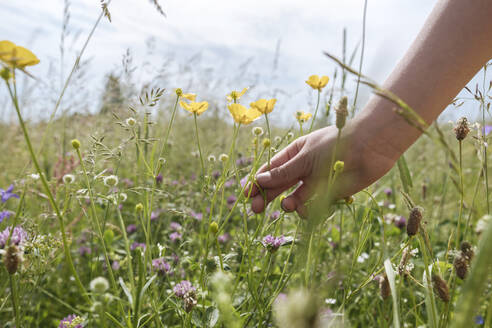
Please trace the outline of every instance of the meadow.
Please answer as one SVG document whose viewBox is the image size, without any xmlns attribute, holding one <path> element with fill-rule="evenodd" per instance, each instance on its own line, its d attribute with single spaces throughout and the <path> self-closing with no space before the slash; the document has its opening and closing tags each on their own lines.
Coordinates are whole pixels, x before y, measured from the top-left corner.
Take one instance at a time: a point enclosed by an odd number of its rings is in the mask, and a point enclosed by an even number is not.
<svg viewBox="0 0 492 328">
<path fill-rule="evenodd" d="M 427 126 L 409 106 L 351 67 L 353 63 L 326 54 L 340 66 L 334 75 L 318 72 L 298 83 L 311 90 L 313 106 L 292 116 L 288 127 L 269 120 L 269 114 L 278 109 L 275 98 L 254 99 L 246 85 L 234 84 L 229 94 L 202 95 L 179 85 L 147 85 L 127 93 L 130 82 L 109 74 L 98 114 L 57 113 L 65 91 L 71 85 L 84 51 L 79 54 L 60 94 L 49 95 L 57 100 L 44 120 L 26 120 L 23 114 L 34 100 L 20 100 L 16 84 L 22 79 L 37 80 L 28 73 L 32 65 L 43 65 L 32 52 L 12 41 L 0 41 L 1 84 L 8 101 L 2 105 L 16 111 L 15 124 L 0 123 L 1 150 L 0 173 L 0 326 L 5 327 L 346 327 L 492 327 L 491 263 L 487 257 L 492 245 L 488 176 L 488 141 L 491 128 L 487 123 L 492 82 L 485 80 L 464 99 L 456 99 L 452 106 L 470 102 L 482 118 L 476 123 L 461 117 L 457 122 Z M 346 85 L 348 76 L 393 102 L 400 116 L 425 133 L 381 180 L 359 193 L 343 200 L 331 197 L 344 163 L 336 158 L 325 166 L 331 171 L 325 188 L 311 204 L 308 217 L 282 211 L 278 197 L 259 215 L 251 211 L 247 186 L 253 183 L 258 168 L 294 140 L 324 125 L 336 125 L 340 131 L 359 109 L 354 107 L 357 92 Z M 101 19 L 110 15 L 104 4 Z"/>
</svg>

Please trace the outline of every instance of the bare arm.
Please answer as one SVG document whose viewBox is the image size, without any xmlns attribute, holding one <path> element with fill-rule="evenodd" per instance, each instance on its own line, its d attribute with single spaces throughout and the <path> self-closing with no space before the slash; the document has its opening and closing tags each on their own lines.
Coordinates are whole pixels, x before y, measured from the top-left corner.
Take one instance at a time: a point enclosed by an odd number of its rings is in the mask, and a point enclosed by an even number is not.
<svg viewBox="0 0 492 328">
<path fill-rule="evenodd" d="M 383 86 L 404 100 L 428 123 L 432 123 L 466 84 L 492 56 L 492 0 L 439 0 L 416 39 Z M 420 136 L 420 132 L 406 123 L 403 119 L 392 111 L 394 104 L 380 97 L 372 97 L 361 113 L 344 128 L 343 133 L 347 151 L 341 156 L 345 163 L 345 171 L 341 178 L 344 182 L 339 191 L 340 197 L 353 194 L 368 186 L 385 174 L 406 149 Z M 336 136 L 336 128 L 326 127 L 298 139 L 275 156 L 270 171 L 264 165 L 257 176 L 258 184 L 266 191 L 268 203 L 287 189 L 300 182 L 300 186 L 282 202 L 284 210 L 302 212 L 306 201 L 310 198 L 318 181 L 326 177 L 326 167 L 329 163 Z M 264 210 L 265 204 L 256 187 L 252 187 L 252 208 L 256 213 Z"/>
</svg>

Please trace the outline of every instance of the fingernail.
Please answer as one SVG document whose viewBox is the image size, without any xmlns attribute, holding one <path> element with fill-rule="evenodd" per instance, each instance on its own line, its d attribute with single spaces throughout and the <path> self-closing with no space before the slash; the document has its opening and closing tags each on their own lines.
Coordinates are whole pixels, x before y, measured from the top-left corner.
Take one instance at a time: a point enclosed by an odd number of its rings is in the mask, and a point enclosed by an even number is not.
<svg viewBox="0 0 492 328">
<path fill-rule="evenodd" d="M 265 183 L 271 180 L 271 173 L 269 172 L 265 172 L 257 175 L 256 178 L 257 181 L 260 185 Z"/>
</svg>

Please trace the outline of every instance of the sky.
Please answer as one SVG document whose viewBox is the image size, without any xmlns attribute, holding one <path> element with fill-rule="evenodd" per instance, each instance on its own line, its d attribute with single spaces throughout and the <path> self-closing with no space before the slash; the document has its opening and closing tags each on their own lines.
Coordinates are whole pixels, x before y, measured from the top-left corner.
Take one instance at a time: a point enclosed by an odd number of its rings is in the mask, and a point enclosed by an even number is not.
<svg viewBox="0 0 492 328">
<path fill-rule="evenodd" d="M 112 71 L 122 73 L 122 58 L 128 50 L 131 55 L 132 75 L 137 86 L 148 83 L 169 89 L 177 87 L 190 88 L 204 98 L 226 94 L 231 90 L 239 90 L 246 86 L 251 86 L 250 98 L 275 96 L 280 100 L 273 117 L 281 121 L 289 121 L 297 109 L 312 111 L 314 95 L 304 82 L 310 74 L 333 76 L 336 65 L 323 55 L 323 51 L 342 57 L 342 31 L 347 30 L 347 51 L 349 56 L 362 39 L 363 0 L 326 1 L 262 0 L 215 0 L 159 1 L 167 17 L 162 16 L 150 1 L 114 0 L 109 5 L 112 21 L 102 20 L 89 43 L 83 58 L 87 60 L 84 76 L 79 76 L 81 92 L 76 83 L 67 93 L 70 99 L 76 99 L 78 94 L 91 99 L 83 110 L 97 111 L 105 75 Z M 10 1 L 0 0 L 0 36 L 31 49 L 41 59 L 41 64 L 29 70 L 42 81 L 45 90 L 58 91 L 72 66 L 76 55 L 80 50 L 100 12 L 99 0 L 70 0 L 69 7 L 68 34 L 65 38 L 65 54 L 62 66 L 60 62 L 60 46 L 65 4 L 64 0 L 46 0 L 42 1 L 22 0 Z M 382 83 L 416 36 L 434 5 L 434 1 L 426 0 L 399 1 L 389 0 L 368 0 L 365 51 L 362 73 Z M 54 95 L 42 97 L 37 107 L 48 106 L 54 102 Z M 359 99 L 362 106 L 370 91 L 363 88 Z M 347 87 L 353 89 L 355 79 L 349 76 Z M 360 52 L 352 65 L 358 67 Z M 157 73 L 165 77 L 157 80 L 153 78 Z M 452 116 L 456 109 L 448 109 Z"/>
</svg>

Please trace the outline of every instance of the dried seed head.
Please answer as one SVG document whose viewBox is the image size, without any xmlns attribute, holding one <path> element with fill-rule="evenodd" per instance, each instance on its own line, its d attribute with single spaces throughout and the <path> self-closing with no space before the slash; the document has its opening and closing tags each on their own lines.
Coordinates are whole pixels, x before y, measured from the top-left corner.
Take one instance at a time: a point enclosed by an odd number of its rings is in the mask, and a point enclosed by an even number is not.
<svg viewBox="0 0 492 328">
<path fill-rule="evenodd" d="M 220 156 L 219 154 L 219 160 L 222 162 L 226 162 L 228 160 L 229 156 L 225 154 L 221 154 Z"/>
<path fill-rule="evenodd" d="M 15 274 L 17 271 L 19 266 L 22 262 L 22 253 L 19 249 L 15 244 L 8 246 L 5 256 L 4 263 L 7 270 L 9 274 Z"/>
<path fill-rule="evenodd" d="M 447 303 L 450 300 L 449 289 L 446 283 L 439 275 L 435 274 L 432 274 L 432 279 L 434 290 L 437 295 L 442 301 Z"/>
<path fill-rule="evenodd" d="M 409 247 L 405 247 L 405 248 L 403 251 L 401 260 L 398 266 L 398 272 L 400 276 L 405 276 L 409 273 L 406 270 L 406 266 L 412 254 L 411 253 L 409 250 Z"/>
<path fill-rule="evenodd" d="M 468 263 L 473 259 L 474 255 L 473 247 L 472 246 L 469 242 L 465 241 L 463 241 L 460 245 L 461 253 L 462 251 L 462 256 L 466 259 Z"/>
<path fill-rule="evenodd" d="M 389 282 L 388 278 L 386 274 L 384 274 L 380 279 L 379 284 L 381 297 L 384 299 L 388 298 L 390 295 L 391 291 Z"/>
<path fill-rule="evenodd" d="M 422 209 L 419 207 L 414 207 L 411 211 L 409 217 L 407 225 L 407 233 L 409 236 L 413 236 L 417 234 L 419 229 L 420 223 L 422 219 Z"/>
<path fill-rule="evenodd" d="M 468 270 L 468 265 L 467 261 L 463 256 L 459 255 L 454 260 L 453 264 L 457 275 L 460 279 L 464 280 L 467 274 Z"/>
<path fill-rule="evenodd" d="M 464 140 L 470 131 L 469 125 L 467 120 L 466 117 L 461 117 L 457 122 L 454 128 L 454 130 L 456 137 L 457 140 L 460 141 Z"/>
<path fill-rule="evenodd" d="M 336 116 L 336 125 L 338 129 L 342 129 L 345 125 L 346 121 L 346 117 L 349 115 L 347 108 L 348 98 L 345 96 L 340 99 L 340 100 L 335 110 Z"/>
</svg>

